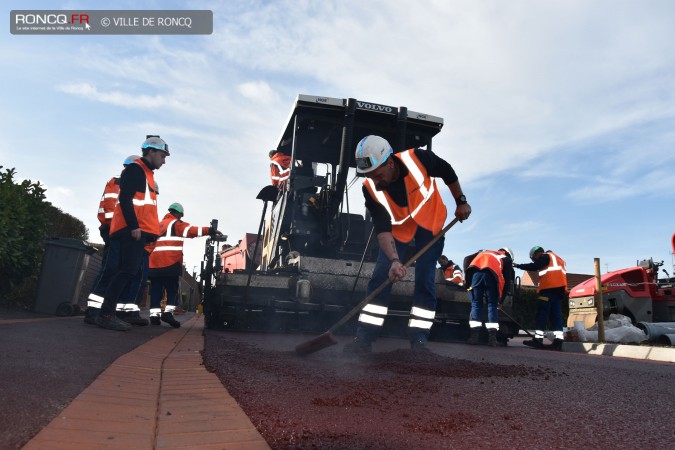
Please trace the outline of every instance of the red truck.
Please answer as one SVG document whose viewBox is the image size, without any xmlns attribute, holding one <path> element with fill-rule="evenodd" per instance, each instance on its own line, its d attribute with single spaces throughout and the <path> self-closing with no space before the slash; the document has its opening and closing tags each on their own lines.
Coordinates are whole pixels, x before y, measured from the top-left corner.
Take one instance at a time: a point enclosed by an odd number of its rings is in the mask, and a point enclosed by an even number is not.
<svg viewBox="0 0 675 450">
<path fill-rule="evenodd" d="M 638 262 L 637 266 L 609 272 L 601 276 L 602 292 L 605 319 L 612 313 L 622 314 L 630 318 L 633 323 L 642 322 L 675 322 L 675 277 L 670 277 L 667 272 L 663 270 L 667 277 L 659 280 L 659 268 L 665 263 L 661 262 L 655 262 L 652 258 Z M 592 326 L 597 320 L 597 312 L 594 298 L 596 291 L 596 281 L 594 277 L 574 287 L 570 292 L 569 299 L 569 315 L 567 325 L 572 328 L 575 321 L 583 321 L 586 328 Z M 675 233 L 670 241 L 675 252 Z"/>
</svg>

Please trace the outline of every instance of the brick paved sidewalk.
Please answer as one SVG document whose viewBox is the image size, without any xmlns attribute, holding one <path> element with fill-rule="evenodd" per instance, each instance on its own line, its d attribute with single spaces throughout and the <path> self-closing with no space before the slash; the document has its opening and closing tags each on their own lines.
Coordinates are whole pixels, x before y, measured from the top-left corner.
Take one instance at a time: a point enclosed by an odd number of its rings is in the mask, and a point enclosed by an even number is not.
<svg viewBox="0 0 675 450">
<path fill-rule="evenodd" d="M 195 316 L 182 324 L 180 329 L 167 332 L 119 358 L 50 423 L 22 448 L 27 450 L 64 449 L 230 449 L 269 449 L 268 445 L 235 401 L 227 392 L 215 375 L 206 371 L 202 363 L 204 316 Z"/>
</svg>

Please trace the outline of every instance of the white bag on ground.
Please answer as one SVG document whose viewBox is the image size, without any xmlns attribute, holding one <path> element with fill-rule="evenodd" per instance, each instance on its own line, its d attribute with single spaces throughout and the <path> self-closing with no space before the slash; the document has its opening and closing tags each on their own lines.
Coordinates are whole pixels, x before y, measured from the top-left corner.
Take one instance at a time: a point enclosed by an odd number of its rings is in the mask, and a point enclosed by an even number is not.
<svg viewBox="0 0 675 450">
<path fill-rule="evenodd" d="M 605 341 L 613 343 L 639 343 L 647 340 L 646 334 L 638 328 L 632 325 L 630 318 L 619 314 L 611 314 L 608 320 L 604 322 L 604 327 Z M 597 323 L 587 330 L 577 330 L 580 342 L 598 342 Z"/>
</svg>

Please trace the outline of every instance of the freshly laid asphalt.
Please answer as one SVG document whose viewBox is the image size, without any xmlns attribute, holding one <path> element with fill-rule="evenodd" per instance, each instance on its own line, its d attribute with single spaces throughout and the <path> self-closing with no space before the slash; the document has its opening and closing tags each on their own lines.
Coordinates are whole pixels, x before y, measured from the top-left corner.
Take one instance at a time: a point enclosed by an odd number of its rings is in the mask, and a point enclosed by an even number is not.
<svg viewBox="0 0 675 450">
<path fill-rule="evenodd" d="M 203 368 L 200 352 L 203 348 L 203 318 L 188 314 L 178 317 L 184 326 L 176 331 L 166 325 L 135 327 L 129 332 L 115 332 L 84 324 L 81 317 L 61 317 L 41 315 L 30 312 L 0 309 L 0 380 L 2 387 L 0 449 L 38 448 L 192 448 L 197 436 L 205 441 L 198 448 L 268 448 L 265 442 L 215 377 Z M 564 351 L 675 363 L 675 348 L 607 344 L 565 343 Z M 197 414 L 227 418 L 227 422 L 233 424 L 231 429 L 200 430 L 205 421 L 181 422 L 182 435 L 173 434 L 174 421 Z M 523 338 L 515 338 L 510 345 L 521 346 Z M 197 428 L 190 434 L 191 423 Z"/>
</svg>

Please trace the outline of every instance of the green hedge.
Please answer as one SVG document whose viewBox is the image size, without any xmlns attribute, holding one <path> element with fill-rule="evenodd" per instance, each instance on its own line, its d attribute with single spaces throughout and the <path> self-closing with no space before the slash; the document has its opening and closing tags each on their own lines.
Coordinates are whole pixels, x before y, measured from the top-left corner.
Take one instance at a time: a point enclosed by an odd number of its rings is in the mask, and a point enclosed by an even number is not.
<svg viewBox="0 0 675 450">
<path fill-rule="evenodd" d="M 83 222 L 47 202 L 44 188 L 40 183 L 29 180 L 17 181 L 15 168 L 5 169 L 0 165 L 0 274 L 0 303 L 26 308 L 30 308 L 34 300 L 37 281 L 39 274 L 43 251 L 42 243 L 46 237 L 62 237 L 88 240 L 88 232 Z"/>
<path fill-rule="evenodd" d="M 45 200 L 45 189 L 37 182 L 26 180 L 19 182 L 15 181 L 16 169 L 4 169 L 0 165 L 0 271 L 3 275 L 0 279 L 0 299 L 6 299 L 19 287 L 23 285 L 25 279 L 35 276 L 42 256 L 41 242 L 45 235 L 47 228 L 47 219 L 46 212 L 48 204 Z"/>
</svg>

